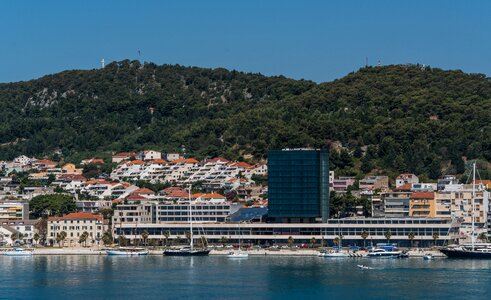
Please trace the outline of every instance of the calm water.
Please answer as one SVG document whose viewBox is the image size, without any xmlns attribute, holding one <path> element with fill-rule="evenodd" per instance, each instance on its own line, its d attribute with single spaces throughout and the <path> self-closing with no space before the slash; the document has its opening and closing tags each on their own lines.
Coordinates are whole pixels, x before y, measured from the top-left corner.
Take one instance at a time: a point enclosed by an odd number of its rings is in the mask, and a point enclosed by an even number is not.
<svg viewBox="0 0 491 300">
<path fill-rule="evenodd" d="M 311 257 L 250 257 L 244 260 L 231 260 L 224 257 L 198 257 L 190 258 L 150 256 L 145 257 L 64 256 L 7 257 L 0 255 L 0 299 L 44 299 L 48 298 L 73 299 L 267 299 L 382 299 L 390 298 L 409 299 L 432 299 L 437 298 L 460 299 L 489 299 L 491 294 L 491 261 L 436 259 L 432 261 L 425 261 L 419 258 L 378 260 L 370 259 L 334 259 Z M 357 263 L 377 268 L 373 270 L 361 270 L 357 268 Z"/>
</svg>

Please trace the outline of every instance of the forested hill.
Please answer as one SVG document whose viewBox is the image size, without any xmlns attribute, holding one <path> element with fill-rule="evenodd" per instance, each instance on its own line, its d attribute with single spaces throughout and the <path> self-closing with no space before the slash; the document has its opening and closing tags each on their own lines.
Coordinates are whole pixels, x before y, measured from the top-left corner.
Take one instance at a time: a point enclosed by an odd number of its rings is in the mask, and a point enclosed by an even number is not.
<svg viewBox="0 0 491 300">
<path fill-rule="evenodd" d="M 216 69 L 193 68 L 171 65 L 142 64 L 129 60 L 109 64 L 103 69 L 87 71 L 67 71 L 26 82 L 0 84 L 0 159 L 9 159 L 19 154 L 36 155 L 48 154 L 60 147 L 67 158 L 113 151 L 136 150 L 151 148 L 164 151 L 181 151 L 184 145 L 187 154 L 202 158 L 206 156 L 224 156 L 230 159 L 259 160 L 266 157 L 267 149 L 290 147 L 332 147 L 332 164 L 343 174 L 357 175 L 381 172 L 412 172 L 434 178 L 443 173 L 463 172 L 464 160 L 478 158 L 484 162 L 491 161 L 491 83 L 485 76 L 418 66 L 401 65 L 365 68 L 333 82 L 318 84 L 308 81 L 266 76 Z"/>
</svg>

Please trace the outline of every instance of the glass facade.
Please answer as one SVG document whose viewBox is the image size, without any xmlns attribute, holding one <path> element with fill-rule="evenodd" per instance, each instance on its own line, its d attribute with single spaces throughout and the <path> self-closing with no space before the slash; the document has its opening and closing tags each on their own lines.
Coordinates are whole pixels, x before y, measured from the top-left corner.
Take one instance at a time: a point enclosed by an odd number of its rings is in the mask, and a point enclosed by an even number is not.
<svg viewBox="0 0 491 300">
<path fill-rule="evenodd" d="M 327 222 L 329 214 L 329 158 L 327 150 L 277 150 L 268 152 L 268 216 L 282 222 L 287 222 L 291 221 L 296 222 L 306 220 L 312 222 L 317 218 L 322 218 L 322 222 Z"/>
</svg>

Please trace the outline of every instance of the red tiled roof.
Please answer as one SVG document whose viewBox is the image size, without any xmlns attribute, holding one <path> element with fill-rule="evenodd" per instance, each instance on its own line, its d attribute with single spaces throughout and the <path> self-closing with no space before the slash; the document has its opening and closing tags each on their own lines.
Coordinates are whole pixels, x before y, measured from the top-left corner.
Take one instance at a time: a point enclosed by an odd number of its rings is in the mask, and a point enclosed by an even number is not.
<svg viewBox="0 0 491 300">
<path fill-rule="evenodd" d="M 396 188 L 395 189 L 395 190 L 400 191 L 410 191 L 412 187 L 412 184 L 411 183 L 407 183 L 407 184 L 402 185 Z"/>
<path fill-rule="evenodd" d="M 182 191 L 184 190 L 180 187 L 172 186 L 173 187 L 169 187 L 162 190 L 159 192 L 166 194 L 170 193 L 174 191 Z"/>
<path fill-rule="evenodd" d="M 154 164 L 163 164 L 167 163 L 167 161 L 162 159 L 156 159 L 149 161 Z"/>
<path fill-rule="evenodd" d="M 187 192 L 183 190 L 180 191 L 176 190 L 177 191 L 173 191 L 167 194 L 166 193 L 166 197 L 179 198 L 184 198 L 189 196 L 188 192 Z"/>
<path fill-rule="evenodd" d="M 126 200 L 147 200 L 147 198 L 142 196 L 139 194 L 131 193 L 130 195 L 126 197 Z"/>
<path fill-rule="evenodd" d="M 189 158 L 185 159 L 184 158 L 181 158 L 171 161 L 171 163 L 198 163 L 198 161 L 197 160 L 193 158 Z"/>
<path fill-rule="evenodd" d="M 215 162 L 219 162 L 219 161 L 227 163 L 230 161 L 222 157 L 215 157 L 217 158 L 207 159 L 202 162 L 204 163 Z"/>
<path fill-rule="evenodd" d="M 411 199 L 434 199 L 434 193 L 432 192 L 416 192 L 411 195 Z"/>
<path fill-rule="evenodd" d="M 151 190 L 147 188 L 140 188 L 142 189 L 138 189 L 132 192 L 134 194 L 155 194 L 154 191 Z"/>
<path fill-rule="evenodd" d="M 84 176 L 76 174 L 63 174 L 58 177 L 58 180 L 71 181 L 86 181 L 86 178 Z"/>
<path fill-rule="evenodd" d="M 144 161 L 140 160 L 133 160 L 129 162 L 129 164 L 138 165 L 143 165 L 144 163 Z"/>
<path fill-rule="evenodd" d="M 251 167 L 251 165 L 245 162 L 236 162 L 236 164 L 238 167 L 247 168 Z"/>
<path fill-rule="evenodd" d="M 200 197 L 205 198 L 221 199 L 226 197 L 225 196 L 215 193 L 211 193 L 209 194 L 204 194 Z"/>
<path fill-rule="evenodd" d="M 94 164 L 98 165 L 103 164 L 105 163 L 103 159 L 95 158 L 91 158 L 89 159 L 85 159 L 81 161 L 84 162 L 88 164 Z"/>
<path fill-rule="evenodd" d="M 110 182 L 103 179 L 97 179 L 93 180 L 90 180 L 83 183 L 81 183 L 85 185 L 94 184 L 100 184 L 115 185 L 118 183 L 114 182 Z"/>
<path fill-rule="evenodd" d="M 103 220 L 103 216 L 101 215 L 95 215 L 91 213 L 87 212 L 78 212 L 76 213 L 71 213 L 66 215 L 62 217 L 49 217 L 48 220 L 68 220 L 81 219 L 90 220 L 95 219 L 101 221 Z"/>
</svg>

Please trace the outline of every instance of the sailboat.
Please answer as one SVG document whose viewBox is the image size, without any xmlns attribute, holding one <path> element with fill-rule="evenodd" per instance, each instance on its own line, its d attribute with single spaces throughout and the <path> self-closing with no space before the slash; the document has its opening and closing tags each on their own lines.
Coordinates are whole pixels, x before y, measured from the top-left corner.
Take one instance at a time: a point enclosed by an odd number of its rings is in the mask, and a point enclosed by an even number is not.
<svg viewBox="0 0 491 300">
<path fill-rule="evenodd" d="M 319 257 L 338 258 L 342 258 L 349 257 L 349 254 L 343 251 L 342 250 L 342 234 L 339 234 L 339 244 L 336 250 L 330 251 L 324 251 L 319 253 L 318 255 Z M 339 226 L 338 228 L 339 233 L 340 231 Z"/>
<path fill-rule="evenodd" d="M 207 256 L 211 250 L 207 249 L 198 249 L 194 248 L 193 227 L 192 205 L 191 196 L 191 185 L 189 188 L 189 213 L 190 235 L 190 243 L 189 247 L 185 247 L 180 249 L 168 249 L 163 252 L 164 255 L 169 256 Z"/>
<path fill-rule="evenodd" d="M 491 259 L 491 243 L 484 243 L 476 244 L 475 241 L 475 193 L 476 171 L 476 164 L 474 161 L 473 168 L 472 198 L 472 207 L 471 218 L 472 222 L 471 239 L 471 244 L 466 244 L 459 246 L 454 247 L 450 246 L 439 250 L 449 258 L 461 258 L 484 259 Z"/>
<path fill-rule="evenodd" d="M 237 226 L 239 230 L 239 248 L 237 252 L 230 252 L 227 256 L 227 258 L 248 258 L 248 253 L 242 251 L 241 248 L 241 237 L 239 225 L 237 225 Z"/>
</svg>

